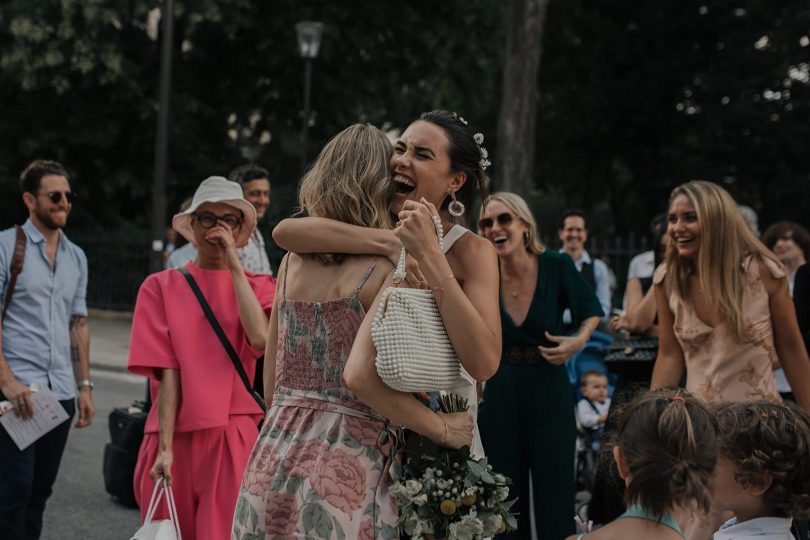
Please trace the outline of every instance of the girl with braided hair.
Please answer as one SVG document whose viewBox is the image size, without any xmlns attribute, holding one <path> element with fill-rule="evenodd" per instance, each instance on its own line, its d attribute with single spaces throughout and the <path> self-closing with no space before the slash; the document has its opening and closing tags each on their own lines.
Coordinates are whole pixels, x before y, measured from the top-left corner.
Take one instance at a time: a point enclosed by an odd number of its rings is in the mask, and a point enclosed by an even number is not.
<svg viewBox="0 0 810 540">
<path fill-rule="evenodd" d="M 662 389 L 643 394 L 630 403 L 620 414 L 617 431 L 611 446 L 618 471 L 626 486 L 625 493 L 626 512 L 614 521 L 592 533 L 586 532 L 576 536 L 570 536 L 565 540 L 644 540 L 652 538 L 660 540 L 674 540 L 685 538 L 682 530 L 695 508 L 708 513 L 712 503 L 711 484 L 717 457 L 716 421 L 702 401 L 688 393 L 678 390 Z"/>
</svg>

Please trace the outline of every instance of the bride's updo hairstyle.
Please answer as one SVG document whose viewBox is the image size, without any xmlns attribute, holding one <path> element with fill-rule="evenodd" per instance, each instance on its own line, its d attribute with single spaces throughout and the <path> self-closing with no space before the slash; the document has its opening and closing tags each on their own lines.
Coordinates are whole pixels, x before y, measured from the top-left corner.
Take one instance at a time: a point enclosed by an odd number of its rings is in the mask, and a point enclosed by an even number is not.
<svg viewBox="0 0 810 540">
<path fill-rule="evenodd" d="M 441 128 L 445 133 L 449 142 L 448 151 L 451 171 L 455 173 L 462 172 L 466 174 L 466 180 L 464 184 L 455 194 L 458 201 L 464 204 L 466 211 L 460 219 L 468 224 L 477 194 L 481 197 L 481 201 L 485 200 L 489 181 L 485 169 L 489 164 L 488 155 L 482 144 L 476 142 L 476 135 L 483 141 L 483 135 L 474 133 L 463 120 L 454 114 L 444 110 L 435 110 L 421 114 L 419 120 L 429 122 Z M 442 206 L 445 210 L 451 200 L 449 196 L 444 202 Z"/>
</svg>

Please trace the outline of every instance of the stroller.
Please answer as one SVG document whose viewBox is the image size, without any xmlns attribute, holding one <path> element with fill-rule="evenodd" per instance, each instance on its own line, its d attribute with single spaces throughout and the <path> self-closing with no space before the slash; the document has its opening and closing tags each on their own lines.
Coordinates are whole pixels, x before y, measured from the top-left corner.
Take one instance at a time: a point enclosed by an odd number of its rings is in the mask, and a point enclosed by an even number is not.
<svg viewBox="0 0 810 540">
<path fill-rule="evenodd" d="M 583 349 L 569 360 L 566 364 L 570 382 L 575 393 L 576 403 L 583 398 L 581 391 L 581 377 L 586 373 L 594 371 L 607 375 L 609 384 L 609 396 L 612 392 L 616 381 L 616 375 L 609 372 L 604 361 L 608 346 L 614 339 L 608 334 L 596 331 Z M 592 430 L 581 425 L 575 411 L 577 419 L 577 434 L 575 468 L 578 493 L 584 491 L 589 494 L 592 492 L 601 446 L 602 429 Z"/>
<path fill-rule="evenodd" d="M 599 455 L 602 448 L 602 435 L 605 428 L 600 428 L 593 430 L 585 427 L 580 424 L 579 419 L 577 419 L 576 462 L 576 482 L 578 491 L 584 491 L 590 494 L 593 490 L 595 476 L 597 471 Z"/>
</svg>

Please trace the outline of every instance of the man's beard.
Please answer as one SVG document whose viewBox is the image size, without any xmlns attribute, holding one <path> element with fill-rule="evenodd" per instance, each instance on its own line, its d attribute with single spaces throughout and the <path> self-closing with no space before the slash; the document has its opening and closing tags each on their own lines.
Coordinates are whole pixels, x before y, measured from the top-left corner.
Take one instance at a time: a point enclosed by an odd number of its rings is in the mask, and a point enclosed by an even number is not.
<svg viewBox="0 0 810 540">
<path fill-rule="evenodd" d="M 64 226 L 55 222 L 49 211 L 38 206 L 35 210 L 35 214 L 40 222 L 47 228 L 54 231 L 60 230 Z"/>
</svg>

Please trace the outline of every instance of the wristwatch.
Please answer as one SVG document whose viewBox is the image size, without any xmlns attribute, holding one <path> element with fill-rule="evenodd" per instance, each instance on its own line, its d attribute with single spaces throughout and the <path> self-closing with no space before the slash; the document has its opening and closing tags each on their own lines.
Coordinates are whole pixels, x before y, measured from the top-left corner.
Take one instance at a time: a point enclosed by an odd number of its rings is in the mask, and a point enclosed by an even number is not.
<svg viewBox="0 0 810 540">
<path fill-rule="evenodd" d="M 93 382 L 88 379 L 84 379 L 77 382 L 77 389 L 80 390 L 84 387 L 88 387 L 92 390 L 94 386 Z"/>
</svg>

